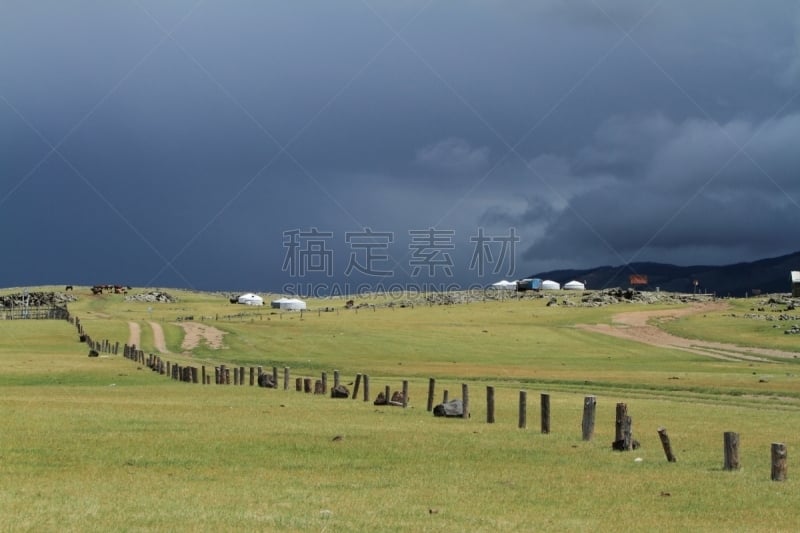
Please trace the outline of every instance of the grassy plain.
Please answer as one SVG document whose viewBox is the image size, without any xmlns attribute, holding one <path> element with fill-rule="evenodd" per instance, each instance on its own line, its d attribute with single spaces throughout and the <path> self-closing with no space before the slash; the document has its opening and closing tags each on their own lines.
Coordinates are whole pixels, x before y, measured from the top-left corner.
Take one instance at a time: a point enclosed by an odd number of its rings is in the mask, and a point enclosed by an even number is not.
<svg viewBox="0 0 800 533">
<path fill-rule="evenodd" d="M 163 358 L 182 363 L 291 367 L 292 377 L 341 370 L 345 384 L 358 372 L 370 373 L 374 395 L 386 385 L 398 389 L 403 378 L 410 381 L 409 409 L 375 406 L 361 400 L 334 400 L 290 391 L 177 383 L 119 356 L 88 358 L 74 328 L 64 321 L 0 321 L 0 529 L 7 531 L 612 531 L 624 527 L 650 531 L 795 531 L 800 522 L 800 491 L 796 490 L 791 458 L 800 445 L 800 380 L 795 359 L 760 363 L 718 360 L 580 331 L 575 323 L 609 323 L 614 312 L 641 308 L 621 304 L 604 308 L 546 307 L 543 299 L 482 301 L 451 306 L 363 307 L 344 311 L 342 300 L 308 301 L 311 310 L 300 315 L 230 305 L 223 296 L 188 291 L 168 291 L 180 300 L 171 304 L 127 302 L 119 294 L 91 297 L 84 287 L 70 306 L 93 338 L 127 341 L 129 321 L 139 322 L 144 350 L 154 351 L 147 321 L 162 323 L 170 352 Z M 445 388 L 459 397 L 462 382 L 471 386 L 472 417 L 468 420 L 435 420 L 424 408 L 429 376 L 437 378 L 437 399 Z M 182 355 L 177 317 L 192 316 L 226 332 L 222 350 L 203 347 Z M 641 448 L 627 453 L 612 452 L 615 403 L 626 401 Z M 723 337 L 725 341 L 740 335 L 733 321 L 729 338 L 717 327 L 733 316 L 695 316 L 668 324 L 688 335 Z M 790 460 L 789 481 L 778 483 L 769 480 L 771 442 L 786 442 Z M 722 432 L 737 431 L 741 436 L 741 470 L 722 471 Z M 581 418 L 584 395 L 599 398 L 595 438 L 581 441 Z M 538 410 L 539 392 L 551 393 L 551 434 L 540 434 Z M 667 426 L 678 462 L 666 463 L 656 431 Z M 485 385 L 496 386 L 497 423 L 486 424 Z M 528 429 L 517 429 L 518 390 L 528 390 Z M 773 348 L 778 336 L 752 335 L 750 342 Z"/>
</svg>

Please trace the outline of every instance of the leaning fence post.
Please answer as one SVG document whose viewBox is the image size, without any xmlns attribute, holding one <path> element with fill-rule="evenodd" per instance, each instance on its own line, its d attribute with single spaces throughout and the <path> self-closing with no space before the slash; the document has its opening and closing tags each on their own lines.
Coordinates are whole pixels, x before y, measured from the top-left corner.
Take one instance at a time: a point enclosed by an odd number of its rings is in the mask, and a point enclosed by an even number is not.
<svg viewBox="0 0 800 533">
<path fill-rule="evenodd" d="M 541 406 L 540 404 L 541 430 L 542 434 L 550 434 L 550 395 L 545 393 L 541 393 L 540 398 Z"/>
<path fill-rule="evenodd" d="M 427 405 L 427 412 L 431 412 L 433 408 L 434 395 L 435 391 L 435 378 L 429 378 L 428 390 Z"/>
<path fill-rule="evenodd" d="M 519 402 L 518 425 L 518 429 L 523 429 L 527 428 L 527 392 L 524 390 L 519 390 Z"/>
<path fill-rule="evenodd" d="M 494 394 L 495 390 L 493 386 L 486 386 L 487 412 L 487 423 L 491 424 L 495 422 L 495 412 L 494 414 L 495 401 Z"/>
<path fill-rule="evenodd" d="M 352 396 L 353 400 L 357 399 L 358 394 L 360 386 L 362 375 L 361 373 L 357 373 L 355 379 L 354 388 Z"/>
<path fill-rule="evenodd" d="M 659 427 L 657 431 L 668 462 L 676 462 L 677 460 L 673 453 L 667 431 L 665 427 Z"/>
<path fill-rule="evenodd" d="M 582 438 L 585 442 L 591 440 L 594 432 L 596 405 L 596 396 L 585 396 L 584 403 L 582 425 Z"/>
<path fill-rule="evenodd" d="M 740 468 L 739 459 L 739 434 L 734 432 L 724 432 L 724 470 L 737 470 Z"/>
<path fill-rule="evenodd" d="M 470 418 L 469 403 L 469 393 L 467 384 L 462 384 L 462 400 L 463 410 L 462 417 L 466 419 Z"/>
<path fill-rule="evenodd" d="M 785 481 L 787 478 L 787 446 L 783 443 L 771 443 L 771 481 Z"/>
</svg>

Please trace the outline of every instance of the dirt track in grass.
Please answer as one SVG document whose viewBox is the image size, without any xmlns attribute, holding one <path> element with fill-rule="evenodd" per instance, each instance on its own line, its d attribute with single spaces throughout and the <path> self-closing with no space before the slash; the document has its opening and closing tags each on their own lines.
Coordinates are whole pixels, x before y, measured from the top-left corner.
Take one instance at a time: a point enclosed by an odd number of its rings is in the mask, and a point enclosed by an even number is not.
<svg viewBox="0 0 800 533">
<path fill-rule="evenodd" d="M 672 348 L 724 360 L 744 360 L 765 362 L 772 358 L 798 358 L 798 353 L 771 349 L 746 347 L 734 344 L 683 338 L 671 334 L 658 327 L 655 323 L 667 321 L 691 314 L 722 311 L 728 307 L 725 302 L 710 302 L 693 305 L 685 308 L 670 310 L 649 310 L 618 313 L 612 317 L 612 324 L 577 325 L 578 328 L 585 330 L 665 348 Z"/>
<path fill-rule="evenodd" d="M 197 347 L 202 343 L 213 349 L 221 349 L 223 346 L 223 337 L 225 332 L 211 326 L 195 322 L 182 322 L 177 324 L 184 329 L 184 337 L 181 348 L 184 352 L 188 352 Z"/>
</svg>

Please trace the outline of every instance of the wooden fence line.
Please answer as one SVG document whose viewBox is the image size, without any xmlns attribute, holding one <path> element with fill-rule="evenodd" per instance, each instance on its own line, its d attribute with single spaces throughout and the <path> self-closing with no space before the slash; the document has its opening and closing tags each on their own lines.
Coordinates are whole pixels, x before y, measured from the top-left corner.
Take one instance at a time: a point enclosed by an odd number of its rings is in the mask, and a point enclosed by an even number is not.
<svg viewBox="0 0 800 533">
<path fill-rule="evenodd" d="M 182 382 L 197 384 L 211 384 L 211 377 L 204 367 L 185 366 L 167 361 L 152 353 L 147 356 L 135 346 L 126 343 L 122 345 L 122 357 L 144 365 L 154 372 Z M 627 403 L 617 403 L 615 414 L 615 440 L 612 444 L 613 449 L 630 450 L 635 442 L 632 437 L 631 418 L 627 413 Z M 64 318 L 76 327 L 80 340 L 96 353 L 119 354 L 120 343 L 108 340 L 94 341 L 86 332 L 78 317 L 73 317 L 67 314 Z M 740 469 L 739 456 L 739 434 L 727 430 L 723 435 L 724 447 L 723 470 L 735 471 Z M 784 482 L 787 478 L 787 449 L 784 443 L 771 443 L 771 480 Z M 594 395 L 584 397 L 581 429 L 583 441 L 590 441 L 594 433 L 597 399 Z M 309 393 L 327 390 L 327 372 L 322 372 L 320 378 L 315 383 L 311 377 L 295 377 L 295 391 Z M 540 396 L 541 434 L 550 434 L 550 395 L 543 392 Z M 387 384 L 382 394 L 387 404 L 407 407 L 409 380 L 403 380 L 401 398 L 391 397 L 391 387 Z M 356 373 L 352 398 L 356 399 L 362 383 L 364 402 L 369 400 L 369 375 L 365 373 Z M 659 427 L 657 432 L 668 462 L 677 462 L 665 427 Z M 487 423 L 495 424 L 495 387 L 486 386 Z M 520 389 L 518 428 L 523 429 L 527 428 L 527 392 Z M 222 364 L 214 367 L 216 384 L 231 385 L 231 368 Z M 470 419 L 469 384 L 462 383 L 463 419 Z M 233 385 L 245 385 L 245 366 L 233 367 Z M 430 377 L 428 385 L 427 410 L 432 411 L 435 388 L 435 379 Z M 254 386 L 256 371 L 259 377 L 263 375 L 263 367 L 249 367 L 250 385 Z M 272 388 L 278 388 L 278 367 L 273 365 L 271 376 Z M 290 376 L 289 367 L 284 367 L 284 390 L 289 390 Z M 341 377 L 338 370 L 334 370 L 334 389 L 339 385 Z M 443 403 L 448 403 L 448 389 L 443 391 Z M 621 448 L 614 447 L 619 443 Z"/>
</svg>

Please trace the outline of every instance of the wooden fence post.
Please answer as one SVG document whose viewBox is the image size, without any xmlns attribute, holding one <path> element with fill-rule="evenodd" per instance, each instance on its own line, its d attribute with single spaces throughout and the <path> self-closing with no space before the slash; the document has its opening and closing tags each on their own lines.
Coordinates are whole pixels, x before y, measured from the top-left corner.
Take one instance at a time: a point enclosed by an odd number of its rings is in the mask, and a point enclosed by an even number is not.
<svg viewBox="0 0 800 533">
<path fill-rule="evenodd" d="M 402 395 L 403 397 L 402 406 L 404 409 L 407 408 L 408 404 L 408 388 L 409 384 L 408 380 L 403 380 L 402 385 Z"/>
<path fill-rule="evenodd" d="M 334 369 L 334 388 L 338 387 L 340 384 L 340 373 L 338 370 Z"/>
<path fill-rule="evenodd" d="M 540 410 L 541 422 L 540 422 L 542 434 L 550 434 L 550 395 L 543 393 L 540 396 L 540 403 L 541 401 Z"/>
<path fill-rule="evenodd" d="M 739 434 L 734 432 L 724 432 L 724 470 L 737 470 L 740 468 L 739 459 Z"/>
<path fill-rule="evenodd" d="M 284 366 L 284 390 L 288 390 L 289 386 L 290 378 L 290 367 L 286 366 L 285 368 Z"/>
<path fill-rule="evenodd" d="M 596 396 L 586 396 L 584 400 L 582 427 L 582 438 L 585 442 L 591 440 L 594 432 L 596 407 Z"/>
<path fill-rule="evenodd" d="M 298 392 L 302 392 L 303 388 L 303 380 L 301 377 L 297 377 L 296 380 L 296 391 Z"/>
<path fill-rule="evenodd" d="M 622 451 L 630 451 L 632 448 L 632 442 L 631 427 L 632 421 L 627 412 L 627 405 L 624 403 L 617 403 L 616 406 L 615 429 L 615 442 L 612 448 Z"/>
<path fill-rule="evenodd" d="M 276 390 L 278 387 L 278 370 L 277 366 L 273 366 L 272 369 L 272 373 L 273 385 Z"/>
<path fill-rule="evenodd" d="M 486 386 L 487 414 L 487 423 L 491 424 L 495 422 L 495 415 L 494 411 L 495 403 L 495 390 L 493 386 Z"/>
<path fill-rule="evenodd" d="M 202 379 L 202 384 L 206 385 L 206 369 L 205 365 L 202 365 L 201 367 Z"/>
<path fill-rule="evenodd" d="M 361 373 L 357 373 L 355 379 L 354 388 L 352 396 L 352 399 L 357 399 L 358 394 L 360 386 L 362 375 Z"/>
<path fill-rule="evenodd" d="M 469 405 L 469 393 L 467 384 L 462 384 L 462 398 L 463 412 L 462 417 L 467 420 L 470 416 Z"/>
<path fill-rule="evenodd" d="M 667 434 L 667 430 L 663 427 L 659 427 L 657 431 L 668 462 L 676 462 L 677 460 L 672 450 L 669 438 Z"/>
<path fill-rule="evenodd" d="M 312 378 L 305 378 L 303 379 L 304 387 L 304 392 L 307 393 L 313 393 Z"/>
<path fill-rule="evenodd" d="M 524 389 L 519 391 L 518 428 L 521 429 L 527 429 L 527 393 Z"/>
<path fill-rule="evenodd" d="M 435 391 L 435 378 L 429 378 L 428 390 L 427 405 L 427 412 L 431 412 L 433 408 L 434 395 Z"/>
<path fill-rule="evenodd" d="M 449 393 L 447 389 L 446 389 L 444 390 L 443 391 L 443 399 L 442 403 L 445 404 L 448 402 L 449 398 Z"/>
<path fill-rule="evenodd" d="M 363 378 L 364 392 L 363 397 L 363 401 L 369 401 L 369 375 L 364 373 Z"/>
<path fill-rule="evenodd" d="M 327 392 L 327 372 L 322 372 L 321 375 L 321 394 L 326 394 Z"/>
<path fill-rule="evenodd" d="M 785 481 L 787 478 L 787 446 L 783 443 L 771 443 L 771 481 Z"/>
</svg>

